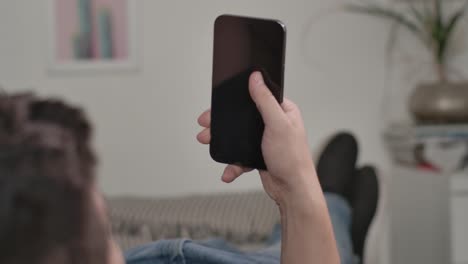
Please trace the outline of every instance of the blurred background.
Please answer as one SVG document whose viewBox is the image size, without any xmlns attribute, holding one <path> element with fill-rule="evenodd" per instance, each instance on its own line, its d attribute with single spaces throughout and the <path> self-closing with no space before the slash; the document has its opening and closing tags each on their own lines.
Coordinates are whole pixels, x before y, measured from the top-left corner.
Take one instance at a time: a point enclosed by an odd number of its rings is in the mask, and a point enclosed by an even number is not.
<svg viewBox="0 0 468 264">
<path fill-rule="evenodd" d="M 468 258 L 463 251 L 468 233 L 462 223 L 467 223 L 468 188 L 459 161 L 466 158 L 467 112 L 467 85 L 462 85 L 468 61 L 464 55 L 466 22 L 462 19 L 453 34 L 453 52 L 446 67 L 450 81 L 442 80 L 435 69 L 433 51 L 422 44 L 411 30 L 405 30 L 405 25 L 395 29 L 398 18 L 382 11 L 369 8 L 377 4 L 403 12 L 415 7 L 424 11 L 424 1 L 367 1 L 364 9 L 344 9 L 350 2 L 331 0 L 303 1 L 258 0 L 254 1 L 201 0 L 197 1 L 164 0 L 98 1 L 52 0 L 44 1 L 0 0 L 0 83 L 4 90 L 11 92 L 28 90 L 43 95 L 60 97 L 83 107 L 95 125 L 95 143 L 100 159 L 99 174 L 101 187 L 108 196 L 173 197 L 186 195 L 257 190 L 261 188 L 260 178 L 254 173 L 246 175 L 228 186 L 219 180 L 224 166 L 213 162 L 208 153 L 208 148 L 197 143 L 195 137 L 198 131 L 197 116 L 210 106 L 211 87 L 213 24 L 216 17 L 224 13 L 280 19 L 288 28 L 285 82 L 285 95 L 299 105 L 303 113 L 312 152 L 318 153 L 325 139 L 337 131 L 346 130 L 355 133 L 360 143 L 360 164 L 371 163 L 378 168 L 382 192 L 379 213 L 368 242 L 368 263 L 468 263 Z M 425 99 L 423 103 L 410 101 L 420 83 L 463 86 L 451 95 Z M 448 15 L 459 10 L 464 1 L 444 2 Z M 424 106 L 430 114 L 439 105 L 440 115 L 425 117 Z M 430 87 L 421 94 L 438 94 Z M 393 31 L 399 37 L 390 37 Z"/>
</svg>

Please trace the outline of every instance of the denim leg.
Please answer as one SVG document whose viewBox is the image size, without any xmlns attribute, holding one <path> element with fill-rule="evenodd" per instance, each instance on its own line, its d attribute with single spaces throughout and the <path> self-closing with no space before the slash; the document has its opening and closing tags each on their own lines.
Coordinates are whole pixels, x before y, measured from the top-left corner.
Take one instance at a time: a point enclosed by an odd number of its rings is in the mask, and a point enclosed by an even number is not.
<svg viewBox="0 0 468 264">
<path fill-rule="evenodd" d="M 184 240 L 175 240 L 159 241 L 131 250 L 126 253 L 127 264 L 163 264 L 170 263 L 193 264 L 208 264 L 254 263 L 258 264 L 267 263 L 280 263 L 281 247 L 281 228 L 278 224 L 274 229 L 270 241 L 270 246 L 263 250 L 251 253 L 243 253 L 232 248 L 225 243 L 221 243 L 215 240 L 200 242 L 195 242 Z M 326 200 L 333 227 L 342 264 L 352 264 L 357 263 L 356 259 L 354 255 L 350 233 L 351 209 L 346 200 L 342 197 L 338 195 L 330 193 L 325 193 Z"/>
<path fill-rule="evenodd" d="M 137 247 L 125 252 L 125 256 L 126 264 L 185 264 L 185 261 L 183 253 L 183 248 L 187 241 L 183 239 L 179 239 L 177 240 L 162 240 L 151 243 Z"/>
<path fill-rule="evenodd" d="M 347 201 L 339 195 L 331 193 L 325 193 L 325 197 L 330 215 L 339 252 L 342 264 L 351 264 L 358 263 L 357 258 L 354 256 L 352 243 L 350 230 L 351 222 L 351 209 Z M 280 245 L 281 239 L 281 225 L 277 224 L 274 228 L 268 242 L 269 246 L 266 251 L 271 252 L 275 250 L 280 251 L 281 249 Z"/>
<path fill-rule="evenodd" d="M 344 198 L 339 195 L 332 193 L 325 193 L 325 196 L 334 231 L 335 237 L 341 260 L 341 264 L 351 264 L 358 263 L 357 259 L 353 252 L 353 248 L 350 229 L 351 227 L 351 209 L 348 203 Z"/>
<path fill-rule="evenodd" d="M 280 225 L 279 223 L 275 225 L 269 239 L 268 238 L 267 245 L 269 245 L 269 246 L 277 244 L 281 242 L 281 223 Z"/>
</svg>

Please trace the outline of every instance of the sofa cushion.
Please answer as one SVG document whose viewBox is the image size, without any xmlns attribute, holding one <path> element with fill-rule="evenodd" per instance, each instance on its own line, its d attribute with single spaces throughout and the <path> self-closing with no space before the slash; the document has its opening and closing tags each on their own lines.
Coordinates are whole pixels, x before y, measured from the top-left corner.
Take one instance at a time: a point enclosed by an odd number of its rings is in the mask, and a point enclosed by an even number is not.
<svg viewBox="0 0 468 264">
<path fill-rule="evenodd" d="M 154 198 L 119 197 L 108 199 L 114 235 L 121 246 L 125 249 L 138 245 L 160 239 L 183 238 L 188 238 L 196 240 L 219 237 L 236 244 L 258 244 L 267 240 L 275 224 L 279 222 L 279 216 L 276 204 L 262 191 L 222 194 L 196 195 L 177 198 L 164 198 L 160 199 Z"/>
</svg>

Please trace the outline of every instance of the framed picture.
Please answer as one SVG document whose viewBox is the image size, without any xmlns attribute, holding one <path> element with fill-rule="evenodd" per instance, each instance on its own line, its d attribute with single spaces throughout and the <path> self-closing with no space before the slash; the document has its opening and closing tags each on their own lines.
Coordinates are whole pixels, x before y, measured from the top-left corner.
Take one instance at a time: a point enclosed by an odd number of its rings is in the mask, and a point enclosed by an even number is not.
<svg viewBox="0 0 468 264">
<path fill-rule="evenodd" d="M 49 28 L 50 32 L 48 48 L 50 70 L 57 71 L 96 70 L 106 69 L 123 70 L 136 68 L 137 59 L 136 48 L 136 0 L 49 0 Z"/>
</svg>

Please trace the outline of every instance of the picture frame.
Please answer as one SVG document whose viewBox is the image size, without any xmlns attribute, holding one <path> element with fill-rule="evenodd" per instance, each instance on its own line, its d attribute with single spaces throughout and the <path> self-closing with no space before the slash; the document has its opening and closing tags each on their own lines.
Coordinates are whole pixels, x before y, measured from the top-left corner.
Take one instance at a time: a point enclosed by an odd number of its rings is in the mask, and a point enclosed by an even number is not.
<svg viewBox="0 0 468 264">
<path fill-rule="evenodd" d="M 98 71 L 131 70 L 137 69 L 138 56 L 137 51 L 137 1 L 133 0 L 48 0 L 48 43 L 47 58 L 49 72 L 91 72 Z"/>
</svg>

